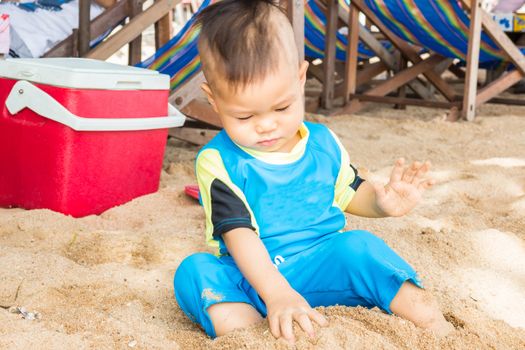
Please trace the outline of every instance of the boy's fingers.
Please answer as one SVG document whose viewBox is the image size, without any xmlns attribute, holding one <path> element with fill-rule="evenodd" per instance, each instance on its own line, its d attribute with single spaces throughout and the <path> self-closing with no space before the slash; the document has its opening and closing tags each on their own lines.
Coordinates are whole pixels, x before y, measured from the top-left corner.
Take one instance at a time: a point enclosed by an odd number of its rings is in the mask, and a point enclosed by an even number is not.
<svg viewBox="0 0 525 350">
<path fill-rule="evenodd" d="M 295 339 L 293 331 L 293 325 L 292 316 L 289 314 L 284 314 L 279 317 L 279 322 L 281 335 L 288 341 L 294 343 Z"/>
<path fill-rule="evenodd" d="M 412 183 L 419 168 L 420 168 L 421 164 L 420 162 L 415 162 L 407 168 L 403 174 L 402 179 L 403 181 L 408 183 Z"/>
<path fill-rule="evenodd" d="M 302 311 L 302 312 L 294 314 L 294 319 L 299 325 L 305 333 L 306 333 L 311 337 L 315 336 L 313 326 L 307 312 L 306 311 Z"/>
<path fill-rule="evenodd" d="M 271 317 L 273 318 L 269 318 L 269 324 L 270 330 L 272 334 L 275 338 L 279 338 L 281 335 L 279 322 L 279 318 L 277 317 Z"/>
<path fill-rule="evenodd" d="M 403 166 L 405 161 L 404 158 L 400 158 L 395 161 L 394 167 L 391 173 L 390 180 L 392 182 L 397 182 L 401 180 L 403 173 Z"/>
<path fill-rule="evenodd" d="M 427 175 L 426 174 L 429 170 L 430 166 L 430 162 L 427 161 L 423 163 L 417 170 L 412 183 L 416 184 L 416 182 L 419 182 L 423 176 Z"/>
<path fill-rule="evenodd" d="M 417 186 L 418 188 L 418 190 L 426 190 L 430 188 L 435 184 L 435 180 L 429 179 L 431 180 L 424 180 Z"/>
<path fill-rule="evenodd" d="M 324 316 L 316 310 L 314 309 L 312 309 L 308 312 L 308 316 L 313 320 L 319 325 L 323 327 L 326 327 L 328 324 L 328 322 Z"/>
</svg>

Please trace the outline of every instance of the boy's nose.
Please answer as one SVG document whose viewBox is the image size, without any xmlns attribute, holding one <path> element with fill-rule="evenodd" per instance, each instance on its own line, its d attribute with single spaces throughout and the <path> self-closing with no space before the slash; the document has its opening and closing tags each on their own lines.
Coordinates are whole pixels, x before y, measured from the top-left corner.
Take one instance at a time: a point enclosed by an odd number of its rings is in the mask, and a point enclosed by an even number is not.
<svg viewBox="0 0 525 350">
<path fill-rule="evenodd" d="M 274 118 L 268 117 L 264 118 L 261 118 L 258 122 L 256 126 L 256 132 L 260 134 L 263 134 L 268 133 L 276 129 L 277 127 L 277 123 Z"/>
</svg>

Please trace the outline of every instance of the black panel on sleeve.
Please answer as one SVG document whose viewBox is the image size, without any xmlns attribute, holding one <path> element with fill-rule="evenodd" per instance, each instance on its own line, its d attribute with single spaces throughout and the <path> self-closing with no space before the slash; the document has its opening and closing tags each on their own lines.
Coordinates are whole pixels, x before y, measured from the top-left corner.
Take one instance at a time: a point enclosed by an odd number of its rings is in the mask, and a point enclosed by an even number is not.
<svg viewBox="0 0 525 350">
<path fill-rule="evenodd" d="M 354 180 L 349 186 L 355 191 L 357 191 L 358 187 L 362 184 L 361 183 L 365 181 L 365 180 L 359 177 L 357 169 L 351 164 L 350 163 L 350 167 L 353 169 L 355 176 L 354 175 Z"/>
<path fill-rule="evenodd" d="M 214 179 L 211 185 L 210 196 L 211 194 L 212 220 L 214 229 L 213 234 L 215 238 L 219 237 L 223 234 L 233 229 L 241 227 L 249 228 L 255 230 L 251 223 L 251 216 L 244 203 L 232 190 L 219 179 Z"/>
</svg>

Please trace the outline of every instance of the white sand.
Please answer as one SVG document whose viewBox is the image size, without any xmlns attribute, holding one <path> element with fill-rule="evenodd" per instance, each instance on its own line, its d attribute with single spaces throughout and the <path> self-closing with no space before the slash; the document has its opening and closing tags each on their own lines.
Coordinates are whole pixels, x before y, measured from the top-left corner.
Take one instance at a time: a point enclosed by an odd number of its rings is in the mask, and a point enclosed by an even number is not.
<svg viewBox="0 0 525 350">
<path fill-rule="evenodd" d="M 457 328 L 454 334 L 442 340 L 402 319 L 373 310 L 341 307 L 322 309 L 330 321 L 329 327 L 318 330 L 317 340 L 309 340 L 299 333 L 297 349 L 525 349 L 525 117 L 525 108 L 502 106 L 484 106 L 475 122 L 448 123 L 440 120 L 443 111 L 413 108 L 403 111 L 374 107 L 359 115 L 329 118 L 315 117 L 334 129 L 348 149 L 354 164 L 369 169 L 375 179 L 386 178 L 395 157 L 403 156 L 410 160 L 431 160 L 438 184 L 426 194 L 423 203 L 406 217 L 375 220 L 349 217 L 348 228 L 365 228 L 378 234 L 418 270 L 426 287 L 434 293 L 447 317 Z M 172 277 L 180 261 L 189 254 L 207 249 L 204 243 L 204 216 L 201 207 L 182 193 L 184 185 L 194 183 L 193 164 L 197 149 L 172 139 L 167 149 L 159 192 L 138 199 L 97 216 L 76 219 L 46 210 L 0 209 L 0 349 L 239 349 L 284 349 L 287 345 L 272 338 L 265 323 L 212 341 L 183 315 L 173 296 Z M 41 313 L 41 320 L 28 320 L 7 310 L 14 306 Z"/>
</svg>

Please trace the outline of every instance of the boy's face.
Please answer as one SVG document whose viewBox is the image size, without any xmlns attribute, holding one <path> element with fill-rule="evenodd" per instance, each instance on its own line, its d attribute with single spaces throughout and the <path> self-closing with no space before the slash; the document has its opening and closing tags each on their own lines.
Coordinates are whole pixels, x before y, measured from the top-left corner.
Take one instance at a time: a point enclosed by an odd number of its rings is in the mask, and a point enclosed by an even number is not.
<svg viewBox="0 0 525 350">
<path fill-rule="evenodd" d="M 304 113 L 304 105 L 303 98 L 308 62 L 303 62 L 298 70 L 289 68 L 284 65 L 271 74 L 234 92 L 227 84 L 218 82 L 215 90 L 219 89 L 221 93 L 213 93 L 208 84 L 203 84 L 203 89 L 206 93 L 211 104 L 220 117 L 225 131 L 234 142 L 244 147 L 256 150 L 270 152 L 289 152 L 300 139 L 298 132 L 299 128 L 303 121 Z"/>
</svg>

